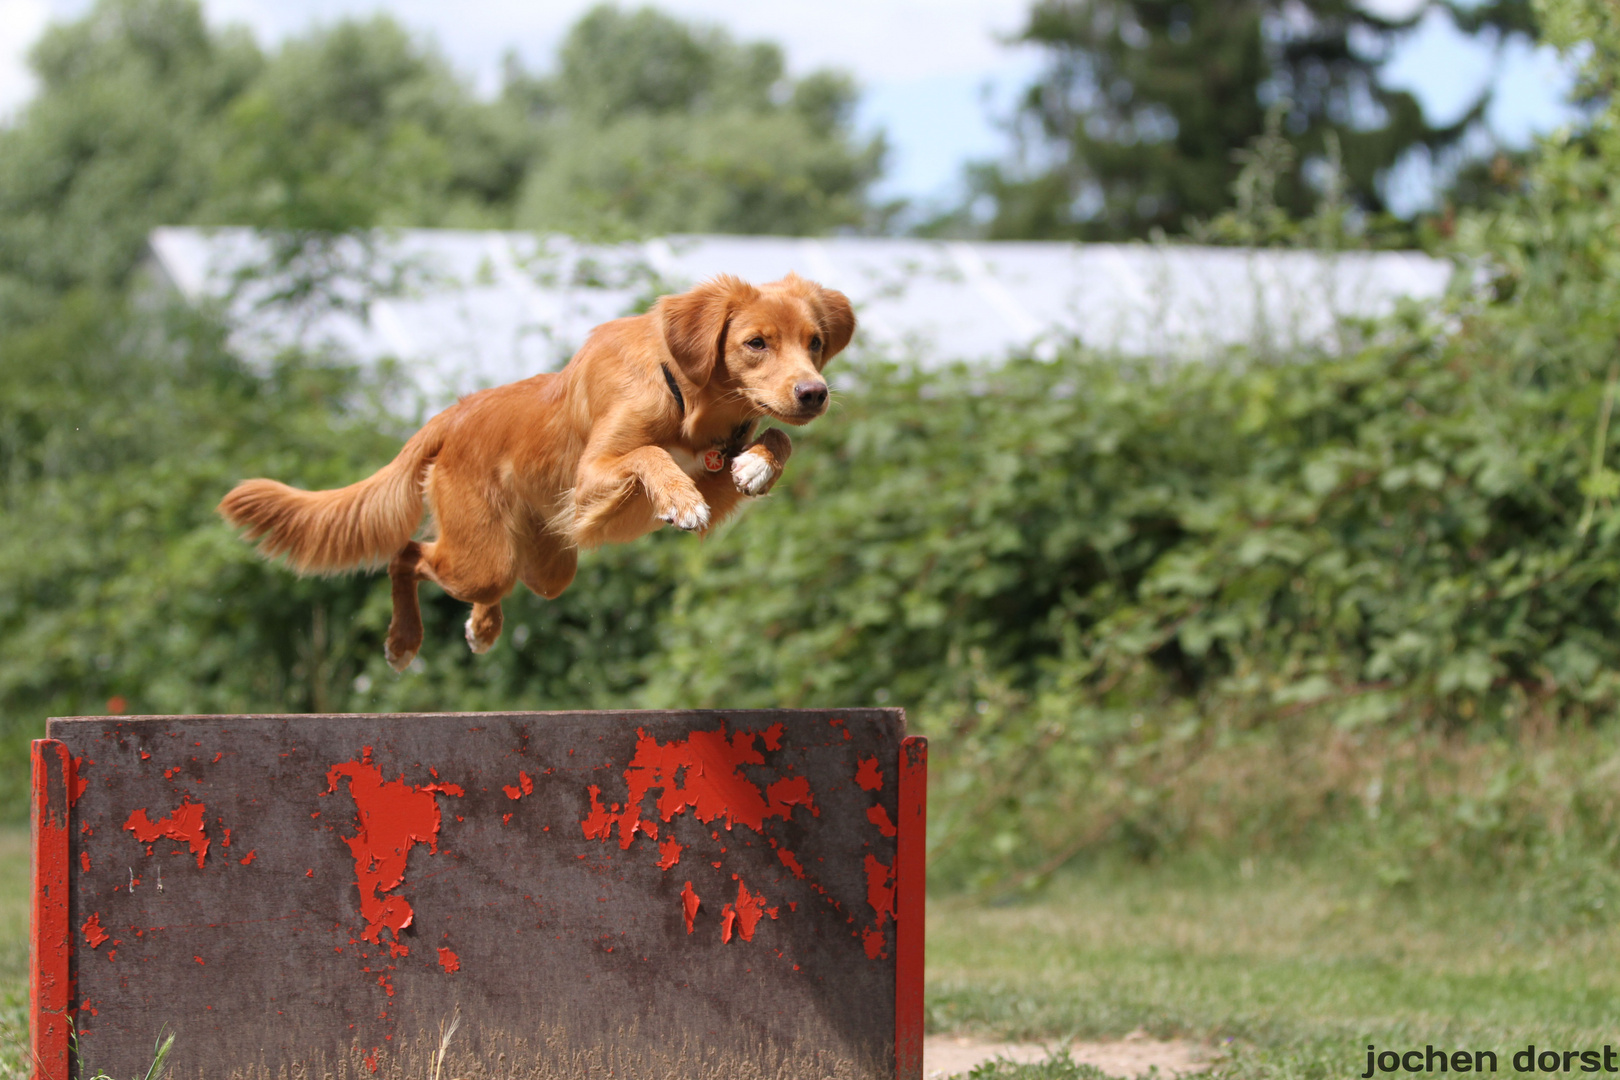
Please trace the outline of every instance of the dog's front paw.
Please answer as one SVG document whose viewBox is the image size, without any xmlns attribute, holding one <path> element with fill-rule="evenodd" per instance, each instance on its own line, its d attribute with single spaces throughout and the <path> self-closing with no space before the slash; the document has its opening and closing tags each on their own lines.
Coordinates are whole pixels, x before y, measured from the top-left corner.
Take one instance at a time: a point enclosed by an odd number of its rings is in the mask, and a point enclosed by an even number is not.
<svg viewBox="0 0 1620 1080">
<path fill-rule="evenodd" d="M 744 494 L 751 496 L 758 496 L 768 491 L 780 473 L 762 451 L 750 450 L 737 456 L 732 462 L 731 471 L 733 480 L 738 490 Z"/>
<path fill-rule="evenodd" d="M 685 531 L 700 531 L 708 526 L 711 516 L 710 508 L 700 497 L 684 503 L 668 506 L 657 515 L 658 519 Z"/>
</svg>

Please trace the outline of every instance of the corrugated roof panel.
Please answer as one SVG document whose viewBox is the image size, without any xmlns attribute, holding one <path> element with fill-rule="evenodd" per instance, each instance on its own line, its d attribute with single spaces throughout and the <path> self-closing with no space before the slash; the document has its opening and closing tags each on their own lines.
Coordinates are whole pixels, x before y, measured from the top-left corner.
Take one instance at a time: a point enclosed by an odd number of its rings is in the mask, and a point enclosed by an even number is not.
<svg viewBox="0 0 1620 1080">
<path fill-rule="evenodd" d="M 346 240 L 276 267 L 270 239 L 245 229 L 162 228 L 150 234 L 152 258 L 184 297 L 224 303 L 243 349 L 260 355 L 291 346 L 337 349 L 365 363 L 389 357 L 400 362 L 430 403 L 560 366 L 596 324 L 636 310 L 651 297 L 723 272 L 762 282 L 792 271 L 847 293 L 861 316 L 860 350 L 907 354 L 928 366 L 958 360 L 994 362 L 1016 350 L 1044 348 L 1074 338 L 1099 350 L 1177 359 L 1207 359 L 1239 345 L 1281 352 L 1334 348 L 1341 319 L 1386 316 L 1401 299 L 1433 300 L 1444 294 L 1454 266 L 1416 252 L 1354 252 L 1341 254 L 1144 244 L 972 243 L 907 239 L 681 236 L 621 245 L 586 245 L 565 237 L 494 231 L 410 230 Z"/>
</svg>

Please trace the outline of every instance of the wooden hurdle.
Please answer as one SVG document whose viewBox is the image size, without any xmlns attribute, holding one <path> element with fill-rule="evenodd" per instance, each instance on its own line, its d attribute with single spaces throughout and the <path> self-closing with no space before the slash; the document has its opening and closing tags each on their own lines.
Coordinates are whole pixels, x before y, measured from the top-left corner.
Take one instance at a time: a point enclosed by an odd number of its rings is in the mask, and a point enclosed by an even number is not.
<svg viewBox="0 0 1620 1080">
<path fill-rule="evenodd" d="M 118 1076 L 143 1074 L 160 1033 L 173 1032 L 172 1076 L 265 1078 L 474 1077 L 821 1078 L 921 1078 L 926 741 L 907 737 L 900 709 L 54 718 L 33 748 L 34 890 L 30 1027 L 37 1080 L 71 1080 L 91 1067 Z"/>
</svg>

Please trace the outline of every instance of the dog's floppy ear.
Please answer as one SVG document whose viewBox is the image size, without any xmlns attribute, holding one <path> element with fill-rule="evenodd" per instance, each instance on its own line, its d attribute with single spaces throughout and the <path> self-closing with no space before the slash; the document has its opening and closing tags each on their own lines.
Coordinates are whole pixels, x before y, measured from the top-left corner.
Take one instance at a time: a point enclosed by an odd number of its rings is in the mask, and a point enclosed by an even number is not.
<svg viewBox="0 0 1620 1080">
<path fill-rule="evenodd" d="M 686 293 L 660 298 L 657 308 L 666 344 L 682 373 L 699 388 L 709 383 L 716 363 L 724 348 L 725 333 L 730 316 L 738 307 L 760 295 L 752 286 L 731 275 L 720 275 L 704 282 Z"/>
<path fill-rule="evenodd" d="M 821 356 L 824 362 L 844 349 L 849 343 L 856 327 L 856 319 L 849 300 L 843 293 L 816 285 L 811 285 L 814 300 L 819 312 L 822 328 L 826 336 L 826 344 Z"/>
</svg>

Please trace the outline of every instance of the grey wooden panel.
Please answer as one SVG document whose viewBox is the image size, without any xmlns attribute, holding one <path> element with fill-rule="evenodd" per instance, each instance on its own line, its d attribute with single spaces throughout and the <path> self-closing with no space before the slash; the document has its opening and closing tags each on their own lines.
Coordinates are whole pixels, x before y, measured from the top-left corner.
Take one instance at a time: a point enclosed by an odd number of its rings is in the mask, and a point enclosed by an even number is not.
<svg viewBox="0 0 1620 1080">
<path fill-rule="evenodd" d="M 892 1077 L 895 974 L 890 868 L 895 864 L 896 763 L 905 720 L 900 709 L 818 710 L 52 719 L 47 730 L 76 756 L 84 789 L 73 809 L 72 925 L 82 1064 L 120 1076 L 142 1073 L 160 1030 L 175 1031 L 174 1076 L 428 1076 L 441 1029 L 460 1013 L 443 1076 Z M 699 904 L 687 930 L 687 885 Z"/>
</svg>

